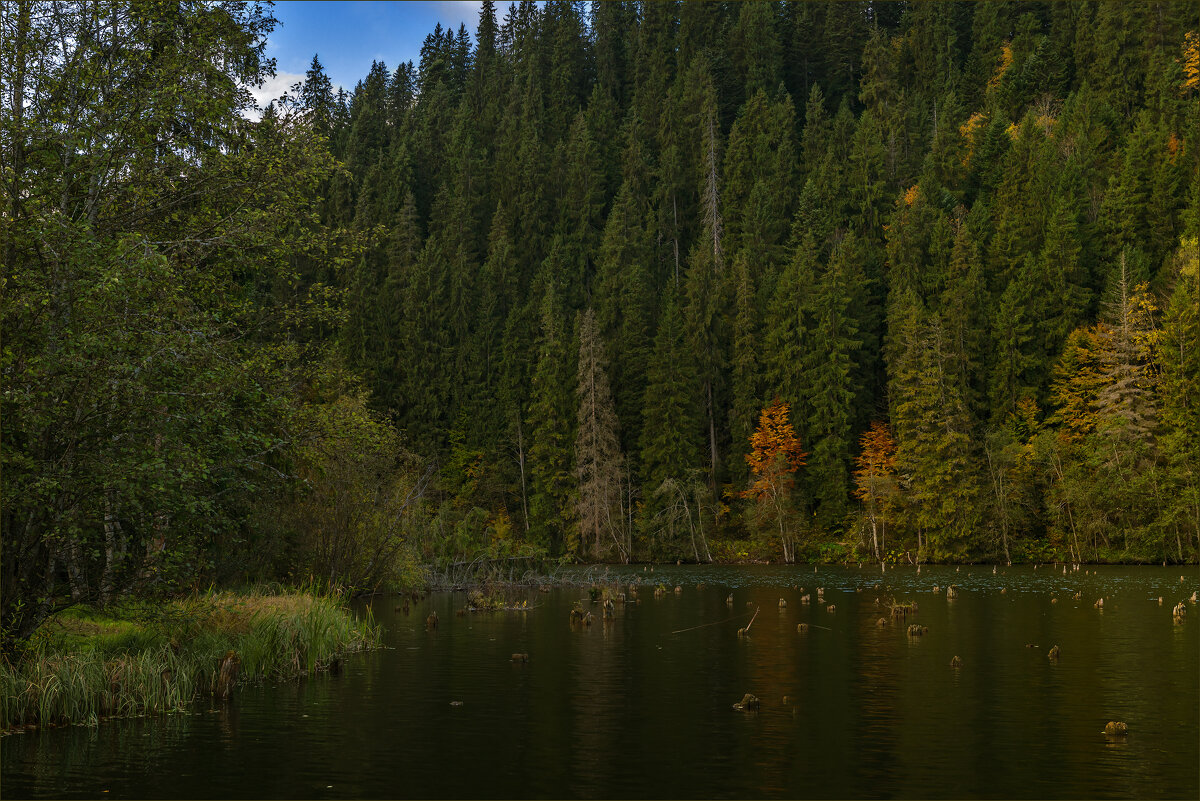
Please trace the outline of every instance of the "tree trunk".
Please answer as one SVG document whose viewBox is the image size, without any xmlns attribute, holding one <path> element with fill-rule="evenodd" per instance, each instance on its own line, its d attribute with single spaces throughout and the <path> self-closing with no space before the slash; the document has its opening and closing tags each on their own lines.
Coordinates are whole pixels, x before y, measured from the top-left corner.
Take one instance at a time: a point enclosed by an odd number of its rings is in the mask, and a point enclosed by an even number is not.
<svg viewBox="0 0 1200 801">
<path fill-rule="evenodd" d="M 99 602 L 102 607 L 111 603 L 115 592 L 116 572 L 126 553 L 126 542 L 123 530 L 117 516 L 113 489 L 105 492 L 104 508 L 105 562 L 99 588 Z"/>
<path fill-rule="evenodd" d="M 527 489 L 525 469 L 525 454 L 523 443 L 522 422 L 518 414 L 517 425 L 517 459 L 519 468 L 521 483 L 521 493 L 522 513 L 525 531 L 528 535 L 530 528 L 527 500 Z"/>
<path fill-rule="evenodd" d="M 775 504 L 779 531 L 783 546 L 784 558 L 785 563 L 791 564 L 794 560 L 794 548 L 791 547 L 785 532 L 782 510 L 776 498 Z"/>
<path fill-rule="evenodd" d="M 708 419 L 710 446 L 711 468 L 710 485 L 716 497 L 718 458 L 718 452 L 715 427 L 715 413 L 712 383 L 710 379 L 706 384 L 706 400 Z"/>
<path fill-rule="evenodd" d="M 695 531 L 690 512 L 690 508 L 686 499 L 686 495 L 681 490 L 680 495 L 683 503 L 689 526 L 689 534 L 695 560 L 699 565 L 700 559 L 696 542 Z"/>
<path fill-rule="evenodd" d="M 705 551 L 705 559 L 708 564 L 712 562 L 711 554 L 708 547 L 706 538 L 703 531 L 703 517 L 702 506 L 697 498 L 697 523 L 701 538 L 701 542 Z"/>
<path fill-rule="evenodd" d="M 68 540 L 60 555 L 66 558 L 64 560 L 67 567 L 72 601 L 76 603 L 84 603 L 89 596 L 89 590 L 81 546 L 77 536 L 72 535 Z"/>
</svg>

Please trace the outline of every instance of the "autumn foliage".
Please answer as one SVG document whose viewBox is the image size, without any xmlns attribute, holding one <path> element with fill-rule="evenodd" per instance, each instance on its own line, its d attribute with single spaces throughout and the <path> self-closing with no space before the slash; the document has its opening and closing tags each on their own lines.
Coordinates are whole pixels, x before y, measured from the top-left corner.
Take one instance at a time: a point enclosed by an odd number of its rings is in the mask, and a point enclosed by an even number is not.
<svg viewBox="0 0 1200 801">
<path fill-rule="evenodd" d="M 785 523 L 789 501 L 788 496 L 794 484 L 794 473 L 805 464 L 804 458 L 809 454 L 803 451 L 789 420 L 790 407 L 776 397 L 761 413 L 757 429 L 749 439 L 753 450 L 745 457 L 752 473 L 751 485 L 740 496 L 758 500 L 760 512 L 774 517 L 783 549 L 784 561 L 789 563 L 795 560 L 793 537 Z"/>
<path fill-rule="evenodd" d="M 804 459 L 808 454 L 802 450 L 799 439 L 795 435 L 789 419 L 790 409 L 788 404 L 777 398 L 762 410 L 758 427 L 749 439 L 753 450 L 745 457 L 754 477 L 749 487 L 741 496 L 748 498 L 761 498 L 765 496 L 774 496 L 790 488 L 794 482 L 793 474 L 805 463 Z"/>
<path fill-rule="evenodd" d="M 855 494 L 864 504 L 867 519 L 871 527 L 873 549 L 877 559 L 881 555 L 886 535 L 885 500 L 896 493 L 895 466 L 897 445 L 888 426 L 876 420 L 860 439 L 861 452 L 856 461 L 857 468 L 854 472 Z"/>
<path fill-rule="evenodd" d="M 1200 89 L 1200 34 L 1194 31 L 1189 31 L 1185 36 L 1183 47 L 1183 68 L 1185 79 L 1183 86 L 1185 92 Z"/>
<path fill-rule="evenodd" d="M 862 451 L 856 460 L 857 468 L 854 473 L 856 487 L 855 496 L 866 502 L 874 501 L 880 494 L 880 487 L 894 475 L 896 444 L 887 425 L 877 421 L 862 435 L 861 442 Z"/>
</svg>

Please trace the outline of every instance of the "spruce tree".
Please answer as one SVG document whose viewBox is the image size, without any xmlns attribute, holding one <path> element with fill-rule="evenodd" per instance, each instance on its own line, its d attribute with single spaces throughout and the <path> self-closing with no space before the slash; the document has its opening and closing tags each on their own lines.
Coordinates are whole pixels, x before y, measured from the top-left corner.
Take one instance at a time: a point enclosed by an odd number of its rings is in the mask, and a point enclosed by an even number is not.
<svg viewBox="0 0 1200 801">
<path fill-rule="evenodd" d="M 704 409 L 701 401 L 702 383 L 690 351 L 682 305 L 684 301 L 681 291 L 668 289 L 647 366 L 645 395 L 643 399 L 640 456 L 642 466 L 644 507 L 643 528 L 652 528 L 653 520 L 663 503 L 660 489 L 668 480 L 684 484 L 708 462 L 705 458 L 707 437 Z"/>
<path fill-rule="evenodd" d="M 631 455 L 636 453 L 642 426 L 642 413 L 646 383 L 647 362 L 653 346 L 655 291 L 649 267 L 651 260 L 651 247 L 643 213 L 648 206 L 648 199 L 636 195 L 632 183 L 624 182 L 607 220 L 598 256 L 594 300 L 600 333 L 605 341 L 611 343 L 610 374 L 623 451 Z"/>
<path fill-rule="evenodd" d="M 575 444 L 575 466 L 578 485 L 577 504 L 580 546 L 591 558 L 600 560 L 613 553 L 626 563 L 630 561 L 632 543 L 630 526 L 622 504 L 623 458 L 618 433 L 618 424 L 607 374 L 607 357 L 594 310 L 589 308 L 580 316 L 579 349 L 576 393 L 578 408 Z"/>
<path fill-rule="evenodd" d="M 839 527 L 846 513 L 850 482 L 850 460 L 855 410 L 864 394 L 856 366 L 862 342 L 856 317 L 856 285 L 861 285 L 863 276 L 857 262 L 858 255 L 853 239 L 849 236 L 835 248 L 827 269 L 817 282 L 812 300 L 813 332 L 810 349 L 803 357 L 807 418 L 805 429 L 811 449 L 805 476 L 816 522 L 827 530 Z"/>
<path fill-rule="evenodd" d="M 570 338 L 565 330 L 563 309 L 553 282 L 547 281 L 541 309 L 541 322 L 536 365 L 531 377 L 529 402 L 525 430 L 529 430 L 530 520 L 530 535 L 533 542 L 555 555 L 579 555 L 577 522 L 574 499 L 577 486 L 572 457 L 574 439 L 572 422 L 576 415 L 571 393 L 574 372 Z"/>
</svg>

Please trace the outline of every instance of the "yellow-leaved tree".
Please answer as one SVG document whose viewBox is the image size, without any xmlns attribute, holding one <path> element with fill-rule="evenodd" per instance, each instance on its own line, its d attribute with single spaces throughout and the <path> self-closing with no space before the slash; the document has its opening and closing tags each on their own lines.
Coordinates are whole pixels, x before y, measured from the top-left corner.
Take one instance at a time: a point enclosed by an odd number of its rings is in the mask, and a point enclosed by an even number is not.
<svg viewBox="0 0 1200 801">
<path fill-rule="evenodd" d="M 762 410 L 757 428 L 750 438 L 751 452 L 745 457 L 752 474 L 751 484 L 740 496 L 755 500 L 760 515 L 774 518 L 783 547 L 784 561 L 790 563 L 795 561 L 795 543 L 786 526 L 786 519 L 791 506 L 791 492 L 794 486 L 794 473 L 805 464 L 804 458 L 809 454 L 803 451 L 789 420 L 790 406 L 777 397 Z"/>
<path fill-rule="evenodd" d="M 886 512 L 888 501 L 894 497 L 898 490 L 895 474 L 895 464 L 896 444 L 887 425 L 877 421 L 861 436 L 861 453 L 856 460 L 857 468 L 854 472 L 855 494 L 862 502 L 871 527 L 873 548 L 876 559 L 881 559 L 886 537 Z"/>
<path fill-rule="evenodd" d="M 1189 31 L 1185 36 L 1182 48 L 1182 65 L 1185 78 L 1183 88 L 1185 93 L 1200 89 L 1200 34 L 1194 31 Z"/>
</svg>

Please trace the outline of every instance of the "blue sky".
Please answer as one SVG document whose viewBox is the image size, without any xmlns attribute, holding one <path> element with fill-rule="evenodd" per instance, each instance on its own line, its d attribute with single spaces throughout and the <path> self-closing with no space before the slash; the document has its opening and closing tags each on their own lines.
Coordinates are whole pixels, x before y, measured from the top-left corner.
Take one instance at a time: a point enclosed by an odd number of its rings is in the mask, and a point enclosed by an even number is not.
<svg viewBox="0 0 1200 801">
<path fill-rule="evenodd" d="M 440 2 L 298 2 L 294 0 L 280 0 L 274 4 L 274 15 L 280 22 L 268 39 L 267 55 L 276 59 L 277 77 L 253 92 L 261 106 L 269 99 L 278 96 L 303 77 L 314 54 L 318 55 L 335 88 L 342 86 L 349 92 L 367 73 L 373 60 L 382 60 L 392 71 L 403 61 L 418 63 L 421 44 L 437 23 L 457 29 L 464 22 L 473 40 L 482 3 L 462 0 L 444 0 Z M 502 21 L 510 4 L 506 1 L 496 3 L 497 17 Z"/>
</svg>

